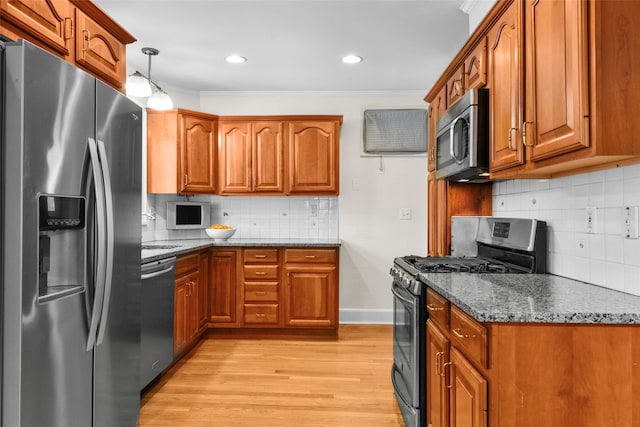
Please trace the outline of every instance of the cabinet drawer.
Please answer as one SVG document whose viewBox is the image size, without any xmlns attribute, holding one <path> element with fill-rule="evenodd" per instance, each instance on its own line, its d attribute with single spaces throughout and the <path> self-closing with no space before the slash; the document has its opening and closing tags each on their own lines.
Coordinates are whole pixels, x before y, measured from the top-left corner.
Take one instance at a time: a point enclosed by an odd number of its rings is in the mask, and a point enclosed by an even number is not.
<svg viewBox="0 0 640 427">
<path fill-rule="evenodd" d="M 337 254 L 336 250 L 332 249 L 287 249 L 285 252 L 285 263 L 328 263 L 332 264 L 336 262 Z"/>
<path fill-rule="evenodd" d="M 245 283 L 245 302 L 278 302 L 278 285 L 274 283 Z"/>
<path fill-rule="evenodd" d="M 449 308 L 449 301 L 430 289 L 427 289 L 427 311 L 429 318 L 435 322 L 441 328 L 445 331 L 449 330 L 449 323 L 450 319 Z"/>
<path fill-rule="evenodd" d="M 244 265 L 244 280 L 259 280 L 261 281 L 266 280 L 278 280 L 278 265 Z"/>
<path fill-rule="evenodd" d="M 450 337 L 453 345 L 458 348 L 470 359 L 483 367 L 488 367 L 487 352 L 487 328 L 455 306 L 451 305 L 450 331 L 451 331 Z"/>
<path fill-rule="evenodd" d="M 177 257 L 175 269 L 176 273 L 176 278 L 182 275 L 199 269 L 200 257 L 198 253 L 190 254 Z"/>
<path fill-rule="evenodd" d="M 244 263 L 278 263 L 278 249 L 246 249 L 244 252 Z"/>
<path fill-rule="evenodd" d="M 278 324 L 278 304 L 244 304 L 244 324 Z"/>
</svg>

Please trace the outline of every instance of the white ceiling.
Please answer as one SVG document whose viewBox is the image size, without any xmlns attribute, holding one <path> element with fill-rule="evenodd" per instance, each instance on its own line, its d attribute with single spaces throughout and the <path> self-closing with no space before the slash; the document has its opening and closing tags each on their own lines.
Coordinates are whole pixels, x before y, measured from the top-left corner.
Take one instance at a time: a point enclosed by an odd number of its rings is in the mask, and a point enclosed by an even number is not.
<svg viewBox="0 0 640 427">
<path fill-rule="evenodd" d="M 150 46 L 159 50 L 160 54 L 152 59 L 151 77 L 158 85 L 192 91 L 414 91 L 427 92 L 469 36 L 469 16 L 460 10 L 461 0 L 154 0 L 93 0 L 96 4 L 139 40 L 127 47 L 128 75 L 138 70 L 147 75 L 147 56 L 141 53 L 141 47 Z M 353 65 L 342 64 L 341 57 L 351 53 L 363 56 L 364 62 Z M 225 63 L 224 57 L 233 53 L 245 56 L 249 61 L 239 65 Z"/>
</svg>

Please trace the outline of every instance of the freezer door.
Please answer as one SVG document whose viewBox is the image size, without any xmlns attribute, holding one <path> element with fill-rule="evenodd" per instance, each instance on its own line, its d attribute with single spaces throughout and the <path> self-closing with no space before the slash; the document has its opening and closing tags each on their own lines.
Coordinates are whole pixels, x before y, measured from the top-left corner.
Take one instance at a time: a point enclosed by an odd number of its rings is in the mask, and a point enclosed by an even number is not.
<svg viewBox="0 0 640 427">
<path fill-rule="evenodd" d="M 5 126 L 4 155 L 2 168 L 4 221 L 3 226 L 3 273 L 4 294 L 2 302 L 3 354 L 3 376 L 2 425 L 26 427 L 91 426 L 92 376 L 93 354 L 86 351 L 88 328 L 85 298 L 93 276 L 86 271 L 90 256 L 85 256 L 90 233 L 87 226 L 72 230 L 39 230 L 39 195 L 46 194 L 85 199 L 84 189 L 87 136 L 95 135 L 95 80 L 78 69 L 30 44 L 7 46 L 6 53 L 4 122 Z M 39 284 L 43 272 L 52 291 L 69 285 L 72 292 L 50 293 L 45 298 Z M 56 210 L 55 198 L 51 196 L 51 211 Z M 48 248 L 50 259 L 41 255 Z"/>
<path fill-rule="evenodd" d="M 133 426 L 137 424 L 140 402 L 139 378 L 140 352 L 141 230 L 141 167 L 142 109 L 133 102 L 104 84 L 97 82 L 97 131 L 96 138 L 100 151 L 106 158 L 101 160 L 111 174 L 106 185 L 107 193 L 111 193 L 113 220 L 114 227 L 110 232 L 113 239 L 113 253 L 111 283 L 106 283 L 105 298 L 111 297 L 105 301 L 95 350 L 94 385 L 95 389 L 94 412 L 94 427 Z"/>
</svg>

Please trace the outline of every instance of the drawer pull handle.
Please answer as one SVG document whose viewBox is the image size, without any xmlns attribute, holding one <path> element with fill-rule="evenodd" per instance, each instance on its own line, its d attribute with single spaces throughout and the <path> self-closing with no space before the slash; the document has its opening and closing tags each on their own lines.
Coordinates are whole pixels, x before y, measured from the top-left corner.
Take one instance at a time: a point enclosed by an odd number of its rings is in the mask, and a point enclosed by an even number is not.
<svg viewBox="0 0 640 427">
<path fill-rule="evenodd" d="M 266 291 L 255 291 L 255 295 L 266 295 Z"/>
<path fill-rule="evenodd" d="M 266 272 L 260 271 L 256 272 L 255 271 L 255 275 L 266 275 Z"/>
<path fill-rule="evenodd" d="M 432 304 L 427 304 L 427 309 L 430 311 L 440 311 L 444 310 L 444 307 L 439 307 Z"/>
<path fill-rule="evenodd" d="M 445 384 L 448 389 L 451 389 L 452 387 L 452 386 L 449 379 L 449 384 L 447 384 L 446 368 L 452 366 L 452 362 L 446 362 L 443 366 L 443 374 L 445 375 L 441 375 L 445 378 Z M 449 377 L 450 379 L 450 374 Z"/>
<path fill-rule="evenodd" d="M 255 255 L 255 258 L 258 259 L 262 259 L 268 257 L 265 255 Z"/>
<path fill-rule="evenodd" d="M 455 335 L 459 338 L 463 339 L 470 338 L 474 338 L 477 336 L 473 334 L 466 334 L 462 333 L 461 329 L 457 328 L 452 329 L 452 330 L 454 334 Z"/>
<path fill-rule="evenodd" d="M 314 255 L 305 255 L 305 258 L 308 259 L 314 259 L 317 257 Z"/>
<path fill-rule="evenodd" d="M 444 376 L 444 372 L 440 372 L 440 363 L 441 363 L 440 359 L 444 354 L 444 352 L 440 352 L 440 351 L 436 353 L 435 366 L 435 368 L 436 374 L 443 377 Z"/>
<path fill-rule="evenodd" d="M 266 315 L 267 314 L 261 313 L 256 313 L 256 317 L 265 317 Z"/>
</svg>

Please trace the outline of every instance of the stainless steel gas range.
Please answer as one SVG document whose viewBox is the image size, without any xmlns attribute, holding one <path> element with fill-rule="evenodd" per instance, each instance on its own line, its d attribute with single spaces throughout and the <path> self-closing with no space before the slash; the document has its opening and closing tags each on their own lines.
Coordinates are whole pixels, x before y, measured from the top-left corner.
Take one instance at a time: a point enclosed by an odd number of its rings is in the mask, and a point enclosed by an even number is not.
<svg viewBox="0 0 640 427">
<path fill-rule="evenodd" d="M 469 230 L 469 220 L 465 225 L 465 231 L 475 243 L 472 257 L 424 257 L 412 255 L 396 258 L 390 272 L 393 279 L 391 288 L 394 299 L 394 344 L 393 348 L 394 360 L 391 373 L 395 394 L 405 422 L 406 427 L 423 427 L 427 425 L 426 400 L 426 323 L 428 316 L 426 305 L 426 285 L 419 280 L 419 272 L 455 274 L 546 273 L 547 236 L 546 223 L 533 219 L 500 218 L 488 217 L 470 217 L 473 227 Z"/>
</svg>

